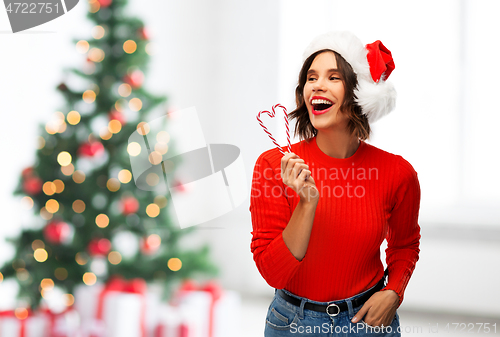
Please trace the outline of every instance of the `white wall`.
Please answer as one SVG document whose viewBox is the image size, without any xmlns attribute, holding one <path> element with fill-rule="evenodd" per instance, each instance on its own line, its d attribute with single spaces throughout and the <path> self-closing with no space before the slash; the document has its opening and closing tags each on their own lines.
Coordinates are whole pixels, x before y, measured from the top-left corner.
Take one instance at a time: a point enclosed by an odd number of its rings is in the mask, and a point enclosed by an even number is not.
<svg viewBox="0 0 500 337">
<path fill-rule="evenodd" d="M 407 158 L 418 172 L 422 189 L 421 223 L 423 236 L 421 258 L 406 293 L 405 306 L 425 310 L 440 310 L 500 316 L 500 292 L 496 289 L 500 276 L 498 272 L 500 216 L 493 206 L 499 205 L 498 150 L 494 149 L 498 111 L 490 102 L 498 91 L 498 84 L 489 78 L 497 78 L 499 68 L 492 65 L 498 52 L 494 34 L 499 28 L 491 16 L 499 12 L 495 0 L 478 2 L 453 0 L 408 2 L 391 0 L 377 1 L 240 1 L 218 0 L 209 2 L 199 0 L 177 1 L 130 1 L 130 12 L 142 17 L 149 26 L 155 46 L 146 85 L 152 92 L 168 95 L 173 106 L 179 108 L 197 106 L 207 143 L 230 143 L 240 147 L 247 171 L 248 186 L 256 156 L 273 145 L 255 121 L 255 114 L 279 102 L 293 108 L 293 93 L 303 48 L 313 36 L 328 29 L 345 29 L 353 31 L 366 43 L 380 38 L 393 53 L 397 67 L 391 76 L 399 93 L 397 109 L 390 115 L 375 124 L 372 144 Z M 4 215 L 4 225 L 0 227 L 0 236 L 15 233 L 22 222 L 31 219 L 11 195 L 20 171 L 33 162 L 38 121 L 45 121 L 63 104 L 54 87 L 61 81 L 63 65 L 79 66 L 84 58 L 74 52 L 71 38 L 89 35 L 90 26 L 85 17 L 85 6 L 78 6 L 67 15 L 25 33 L 0 35 L 2 42 L 0 94 L 4 128 L 0 135 L 3 163 L 0 185 L 0 207 Z M 248 199 L 237 210 L 199 227 L 196 240 L 212 242 L 214 259 L 221 264 L 223 285 L 254 294 L 273 294 L 258 272 L 250 254 L 251 227 Z M 460 39 L 461 4 L 467 4 L 466 55 Z M 6 13 L 1 11 L 0 31 L 9 31 Z M 0 243 L 0 259 L 7 259 L 9 251 Z"/>
</svg>

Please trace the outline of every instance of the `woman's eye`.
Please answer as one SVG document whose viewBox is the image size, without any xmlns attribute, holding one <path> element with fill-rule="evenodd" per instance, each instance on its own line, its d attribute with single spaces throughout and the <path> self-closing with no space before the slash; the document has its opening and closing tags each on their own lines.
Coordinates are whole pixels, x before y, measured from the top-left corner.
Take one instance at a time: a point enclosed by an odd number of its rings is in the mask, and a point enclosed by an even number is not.
<svg viewBox="0 0 500 337">
<path fill-rule="evenodd" d="M 314 77 L 310 77 L 309 79 L 308 77 L 308 81 L 312 81 L 316 79 Z"/>
<path fill-rule="evenodd" d="M 339 80 L 341 79 L 337 77 L 333 77 L 333 76 L 329 79 L 332 80 Z"/>
</svg>

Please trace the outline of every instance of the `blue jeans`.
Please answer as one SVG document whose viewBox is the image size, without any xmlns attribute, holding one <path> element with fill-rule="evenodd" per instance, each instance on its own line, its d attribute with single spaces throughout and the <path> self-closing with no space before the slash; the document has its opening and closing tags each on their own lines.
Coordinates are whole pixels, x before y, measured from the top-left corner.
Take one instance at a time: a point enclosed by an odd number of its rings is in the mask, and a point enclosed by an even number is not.
<svg viewBox="0 0 500 337">
<path fill-rule="evenodd" d="M 396 311 L 395 317 L 390 326 L 382 328 L 380 327 L 372 327 L 361 321 L 357 323 L 352 323 L 351 320 L 357 312 L 361 309 L 362 305 L 353 308 L 351 300 L 361 296 L 371 289 L 347 299 L 333 302 L 318 302 L 294 295 L 286 290 L 284 292 L 301 300 L 300 307 L 289 303 L 276 293 L 270 305 L 266 318 L 265 337 L 298 336 L 296 337 L 309 336 L 329 336 L 333 337 L 348 336 L 372 336 L 401 337 L 400 330 L 399 317 Z M 330 316 L 325 312 L 320 312 L 304 309 L 305 302 L 310 302 L 325 305 L 332 303 L 338 304 L 343 302 L 347 302 L 348 310 L 340 312 L 337 316 Z"/>
</svg>

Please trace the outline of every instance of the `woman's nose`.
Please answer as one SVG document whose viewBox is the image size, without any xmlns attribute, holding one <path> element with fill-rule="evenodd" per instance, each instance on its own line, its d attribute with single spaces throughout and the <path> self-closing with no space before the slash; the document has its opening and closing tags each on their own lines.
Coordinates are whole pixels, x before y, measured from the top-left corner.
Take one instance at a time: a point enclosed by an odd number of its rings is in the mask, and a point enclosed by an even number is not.
<svg viewBox="0 0 500 337">
<path fill-rule="evenodd" d="M 313 89 L 313 91 L 323 91 L 324 89 L 324 81 L 321 77 L 314 82 Z"/>
</svg>

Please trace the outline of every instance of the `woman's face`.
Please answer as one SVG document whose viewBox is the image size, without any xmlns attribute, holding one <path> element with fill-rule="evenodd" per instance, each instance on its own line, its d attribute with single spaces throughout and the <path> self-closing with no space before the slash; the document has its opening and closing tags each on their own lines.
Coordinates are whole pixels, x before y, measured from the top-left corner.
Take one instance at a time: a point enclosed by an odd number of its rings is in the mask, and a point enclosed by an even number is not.
<svg viewBox="0 0 500 337">
<path fill-rule="evenodd" d="M 337 68 L 336 58 L 334 52 L 323 52 L 315 57 L 307 74 L 307 78 L 304 87 L 303 95 L 311 123 L 318 132 L 322 130 L 342 129 L 347 127 L 349 119 L 347 115 L 340 112 L 340 108 L 344 98 L 344 85 L 340 73 Z"/>
</svg>

